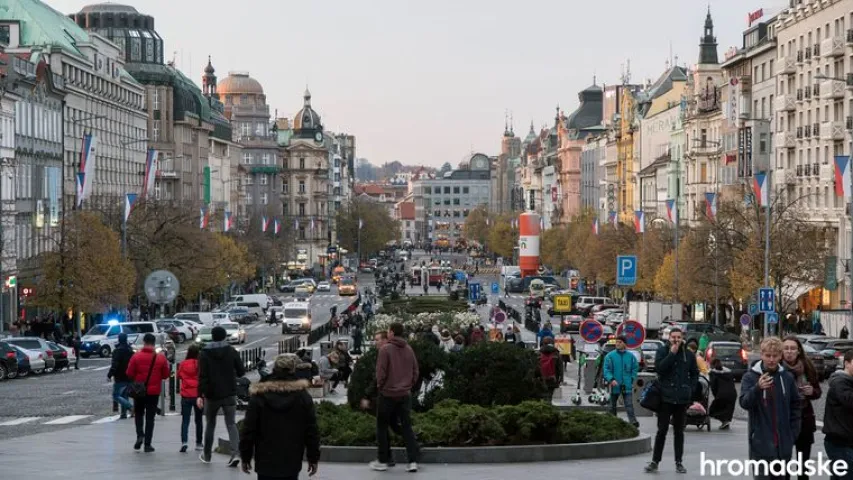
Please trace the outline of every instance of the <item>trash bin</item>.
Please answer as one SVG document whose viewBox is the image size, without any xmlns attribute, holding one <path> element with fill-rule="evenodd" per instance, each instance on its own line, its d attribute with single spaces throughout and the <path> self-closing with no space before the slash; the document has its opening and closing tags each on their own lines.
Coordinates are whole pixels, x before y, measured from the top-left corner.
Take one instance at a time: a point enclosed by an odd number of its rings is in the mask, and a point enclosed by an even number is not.
<svg viewBox="0 0 853 480">
<path fill-rule="evenodd" d="M 651 411 L 640 406 L 640 396 L 642 391 L 649 382 L 655 380 L 657 377 L 655 373 L 645 372 L 639 373 L 634 385 L 632 392 L 632 401 L 634 408 L 635 416 L 655 416 L 654 412 Z"/>
<path fill-rule="evenodd" d="M 587 355 L 586 362 L 583 368 L 583 392 L 588 395 L 588 394 L 592 393 L 595 388 L 596 373 L 597 367 L 597 356 L 591 355 Z"/>
<path fill-rule="evenodd" d="M 330 341 L 321 341 L 320 344 L 320 357 L 326 356 L 334 347 L 334 343 Z"/>
</svg>

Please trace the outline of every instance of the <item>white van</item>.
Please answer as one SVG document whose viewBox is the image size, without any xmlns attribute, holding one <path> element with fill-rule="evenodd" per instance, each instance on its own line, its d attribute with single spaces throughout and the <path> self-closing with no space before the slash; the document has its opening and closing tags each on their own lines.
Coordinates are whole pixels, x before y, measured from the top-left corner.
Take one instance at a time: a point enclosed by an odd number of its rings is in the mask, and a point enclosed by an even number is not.
<svg viewBox="0 0 853 480">
<path fill-rule="evenodd" d="M 221 315 L 220 313 L 206 312 L 182 312 L 174 315 L 173 319 L 185 320 L 202 324 L 206 326 L 214 326 L 217 322 L 216 315 Z M 218 321 L 227 321 L 222 319 L 218 319 Z"/>
<path fill-rule="evenodd" d="M 578 310 L 582 310 L 590 308 L 596 305 L 614 304 L 613 300 L 608 297 L 581 296 L 580 296 L 577 302 L 576 307 Z"/>
<path fill-rule="evenodd" d="M 155 322 L 131 322 L 121 323 L 113 321 L 108 323 L 96 325 L 89 330 L 81 339 L 81 344 L 80 353 L 83 358 L 87 358 L 91 355 L 96 354 L 103 358 L 110 356 L 112 352 L 118 344 L 118 337 L 120 333 L 125 333 L 129 335 L 151 333 L 162 337 Z"/>
<path fill-rule="evenodd" d="M 312 325 L 311 307 L 309 303 L 305 302 L 293 302 L 291 303 L 286 303 L 283 308 L 283 320 L 282 333 L 285 334 L 293 332 L 299 332 L 310 333 Z"/>
<path fill-rule="evenodd" d="M 265 312 L 268 307 L 272 305 L 272 299 L 268 295 L 264 294 L 242 294 L 231 298 L 229 303 L 240 303 L 255 302 L 259 304 Z"/>
<path fill-rule="evenodd" d="M 266 307 L 256 301 L 250 300 L 248 301 L 240 302 L 232 301 L 225 305 L 225 310 L 229 310 L 233 308 L 242 308 L 247 309 L 250 316 L 254 316 L 256 320 L 266 318 Z"/>
</svg>

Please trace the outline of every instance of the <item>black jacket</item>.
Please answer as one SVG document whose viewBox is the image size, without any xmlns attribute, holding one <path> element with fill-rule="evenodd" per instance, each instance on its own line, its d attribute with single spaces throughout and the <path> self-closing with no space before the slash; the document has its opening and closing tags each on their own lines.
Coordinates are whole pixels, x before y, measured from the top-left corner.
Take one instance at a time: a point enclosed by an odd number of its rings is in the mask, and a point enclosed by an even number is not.
<svg viewBox="0 0 853 480">
<path fill-rule="evenodd" d="M 801 397 L 794 377 L 780 364 L 772 375 L 773 385 L 769 390 L 761 390 L 758 385 L 759 377 L 766 372 L 763 366 L 763 362 L 759 361 L 742 377 L 739 405 L 748 412 L 749 421 L 748 430 L 750 459 L 791 459 L 795 441 L 800 434 L 802 409 L 801 404 Z"/>
<path fill-rule="evenodd" d="M 131 382 L 126 373 L 130 360 L 134 353 L 128 344 L 118 344 L 112 354 L 111 365 L 107 375 L 108 379 L 114 378 L 116 382 Z"/>
<path fill-rule="evenodd" d="M 853 376 L 841 371 L 837 371 L 829 379 L 829 389 L 825 401 L 824 425 L 822 431 L 825 435 L 825 439 L 837 445 L 853 448 Z"/>
<path fill-rule="evenodd" d="M 667 340 L 656 352 L 655 366 L 662 393 L 662 399 L 664 403 L 678 405 L 691 405 L 697 385 L 699 373 L 695 354 L 686 349 L 686 344 L 682 344 L 678 352 L 674 354 L 670 351 L 671 345 Z"/>
<path fill-rule="evenodd" d="M 237 351 L 226 342 L 211 342 L 202 349 L 199 358 L 199 395 L 209 400 L 221 400 L 236 396 L 236 378 L 245 376 L 245 369 Z"/>
<path fill-rule="evenodd" d="M 250 462 L 254 457 L 256 473 L 263 476 L 296 478 L 302 469 L 303 456 L 311 464 L 318 463 L 320 456 L 320 439 L 314 403 L 307 390 L 311 384 L 306 380 L 276 380 L 252 385 L 250 392 L 251 396 L 241 432 L 239 447 L 241 459 L 244 463 Z"/>
</svg>

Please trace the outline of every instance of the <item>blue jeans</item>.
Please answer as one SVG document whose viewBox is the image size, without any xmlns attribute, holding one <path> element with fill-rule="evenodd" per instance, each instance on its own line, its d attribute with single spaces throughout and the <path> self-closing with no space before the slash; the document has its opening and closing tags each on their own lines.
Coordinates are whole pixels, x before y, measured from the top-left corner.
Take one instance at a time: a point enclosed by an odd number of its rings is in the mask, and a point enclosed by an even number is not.
<svg viewBox="0 0 853 480">
<path fill-rule="evenodd" d="M 632 400 L 632 393 L 628 390 L 624 391 L 617 391 L 615 392 L 611 391 L 610 402 L 610 411 L 612 415 L 617 416 L 617 406 L 620 395 L 622 396 L 627 414 L 630 422 L 634 423 L 637 421 Z"/>
<path fill-rule="evenodd" d="M 848 472 L 844 477 L 835 476 L 830 477 L 834 480 L 849 480 L 853 479 L 853 473 L 850 468 L 853 468 L 853 448 L 839 445 L 833 443 L 825 439 L 824 444 L 826 456 L 834 462 L 840 460 L 845 461 L 848 467 Z"/>
<path fill-rule="evenodd" d="M 116 381 L 113 385 L 112 399 L 120 405 L 121 416 L 126 416 L 127 412 L 133 407 L 131 403 L 126 396 L 126 390 L 130 382 L 120 382 Z"/>
<path fill-rule="evenodd" d="M 188 444 L 188 433 L 190 422 L 190 417 L 195 413 L 195 433 L 196 445 L 202 445 L 203 441 L 203 423 L 202 410 L 196 406 L 196 398 L 186 398 L 182 397 L 181 402 L 181 413 L 182 417 L 181 434 L 181 441 L 184 445 Z"/>
</svg>

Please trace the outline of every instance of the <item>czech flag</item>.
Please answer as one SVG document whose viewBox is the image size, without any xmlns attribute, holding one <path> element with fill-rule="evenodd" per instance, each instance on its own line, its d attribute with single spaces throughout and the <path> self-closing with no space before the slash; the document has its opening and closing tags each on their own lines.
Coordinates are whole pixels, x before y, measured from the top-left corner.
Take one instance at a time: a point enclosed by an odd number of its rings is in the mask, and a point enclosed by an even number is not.
<svg viewBox="0 0 853 480">
<path fill-rule="evenodd" d="M 76 180 L 77 200 L 76 204 L 77 208 L 81 207 L 84 197 L 85 173 L 81 172 L 76 175 Z"/>
<path fill-rule="evenodd" d="M 125 206 L 124 213 L 124 223 L 126 224 L 128 220 L 134 205 L 135 205 L 138 195 L 134 193 L 127 193 L 126 196 Z"/>
<path fill-rule="evenodd" d="M 707 192 L 705 193 L 706 207 L 706 216 L 711 220 L 715 220 L 717 213 L 717 193 Z"/>
<path fill-rule="evenodd" d="M 835 190 L 836 196 L 843 197 L 851 197 L 851 183 L 850 160 L 850 156 L 835 156 L 834 167 Z"/>
<path fill-rule="evenodd" d="M 232 213 L 227 211 L 225 212 L 224 213 L 224 232 L 228 232 L 231 228 L 232 224 Z"/>
<path fill-rule="evenodd" d="M 266 216 L 262 216 L 261 229 L 262 233 L 264 233 L 267 231 L 269 224 L 269 220 Z"/>
<path fill-rule="evenodd" d="M 202 207 L 200 210 L 200 229 L 205 229 L 208 227 L 209 223 L 209 216 L 208 211 L 206 208 Z"/>
<path fill-rule="evenodd" d="M 599 235 L 599 222 L 598 218 L 595 218 L 593 221 L 592 226 L 592 230 L 594 235 Z"/>
<path fill-rule="evenodd" d="M 645 233 L 645 221 L 644 212 L 638 209 L 635 213 L 634 225 L 636 233 Z"/>
<path fill-rule="evenodd" d="M 667 213 L 669 221 L 674 224 L 678 224 L 678 218 L 677 203 L 675 199 L 671 199 L 666 201 Z"/>
<path fill-rule="evenodd" d="M 281 224 L 279 220 L 277 219 L 276 218 L 273 222 L 273 227 L 274 235 L 278 235 L 280 233 L 281 229 Z"/>
<path fill-rule="evenodd" d="M 610 212 L 609 215 L 609 219 L 608 223 L 612 223 L 614 227 L 614 228 L 618 227 L 618 217 L 616 212 Z"/>
<path fill-rule="evenodd" d="M 769 189 L 767 183 L 767 173 L 759 173 L 754 175 L 753 184 L 753 192 L 757 200 L 760 207 L 765 207 L 769 205 Z M 849 178 L 849 172 L 848 174 L 848 180 Z"/>
</svg>

